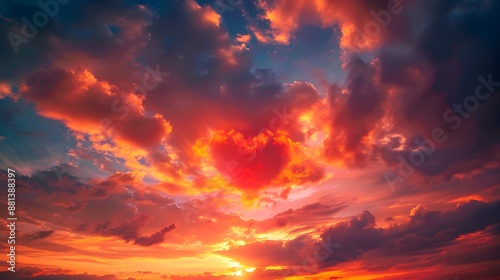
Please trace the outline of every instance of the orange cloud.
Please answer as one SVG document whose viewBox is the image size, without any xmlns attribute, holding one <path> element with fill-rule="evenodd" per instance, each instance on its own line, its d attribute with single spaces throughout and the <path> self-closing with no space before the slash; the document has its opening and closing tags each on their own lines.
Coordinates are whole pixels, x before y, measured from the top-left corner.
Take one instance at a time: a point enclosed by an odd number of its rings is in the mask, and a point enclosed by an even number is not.
<svg viewBox="0 0 500 280">
<path fill-rule="evenodd" d="M 272 40 L 276 43 L 288 45 L 295 32 L 302 26 L 307 25 L 314 25 L 324 27 L 333 27 L 337 24 L 340 28 L 341 32 L 340 46 L 345 49 L 354 48 L 364 50 L 371 49 L 379 44 L 385 33 L 385 26 L 382 26 L 372 14 L 388 8 L 386 3 L 372 1 L 348 0 L 338 0 L 334 1 L 324 0 L 299 0 L 295 1 L 281 0 L 273 1 L 259 0 L 259 6 L 264 12 L 262 17 L 270 22 Z M 262 38 L 262 31 L 254 30 L 257 39 Z M 265 43 L 269 43 L 269 41 L 264 39 L 259 41 Z M 370 26 L 376 24 L 378 26 Z"/>
<path fill-rule="evenodd" d="M 139 148 L 147 148 L 159 144 L 172 130 L 170 125 L 161 115 L 156 114 L 152 117 L 144 116 L 144 108 L 142 104 L 142 98 L 132 93 L 122 92 L 115 86 L 106 81 L 97 79 L 89 70 L 80 67 L 73 71 L 69 71 L 61 68 L 37 71 L 27 78 L 20 91 L 21 96 L 34 103 L 39 114 L 43 116 L 61 121 L 74 131 L 92 134 L 103 134 Z"/>
<path fill-rule="evenodd" d="M 241 133 L 234 130 L 226 131 L 214 131 L 211 140 L 201 139 L 193 146 L 193 152 L 198 159 L 202 160 L 205 169 L 208 173 L 215 177 L 214 173 L 221 175 L 234 185 L 238 189 L 242 190 L 247 194 L 255 194 L 260 190 L 267 187 L 290 186 L 320 180 L 324 175 L 322 167 L 307 158 L 305 148 L 300 143 L 292 141 L 286 131 L 278 131 L 274 132 L 267 130 L 252 137 L 246 137 Z"/>
<path fill-rule="evenodd" d="M 248 43 L 251 39 L 251 35 L 249 34 L 243 35 L 239 34 L 236 39 L 238 42 L 243 43 Z"/>
<path fill-rule="evenodd" d="M 2 99 L 6 97 L 12 96 L 12 93 L 10 85 L 8 83 L 4 83 L 0 82 L 0 99 Z"/>
</svg>

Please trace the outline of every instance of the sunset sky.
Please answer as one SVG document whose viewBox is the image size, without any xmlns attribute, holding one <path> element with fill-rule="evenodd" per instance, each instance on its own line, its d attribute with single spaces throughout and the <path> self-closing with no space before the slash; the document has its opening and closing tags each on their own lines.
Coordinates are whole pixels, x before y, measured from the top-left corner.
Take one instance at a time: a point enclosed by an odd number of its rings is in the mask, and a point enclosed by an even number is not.
<svg viewBox="0 0 500 280">
<path fill-rule="evenodd" d="M 8 271 L 8 226 L 0 229 L 0 280 L 159 280 L 384 279 L 500 279 L 500 1 L 496 0 L 136 0 L 9 0 L 0 2 L 0 209 L 2 220 L 7 223 L 8 168 L 16 171 L 16 272 Z"/>
</svg>

